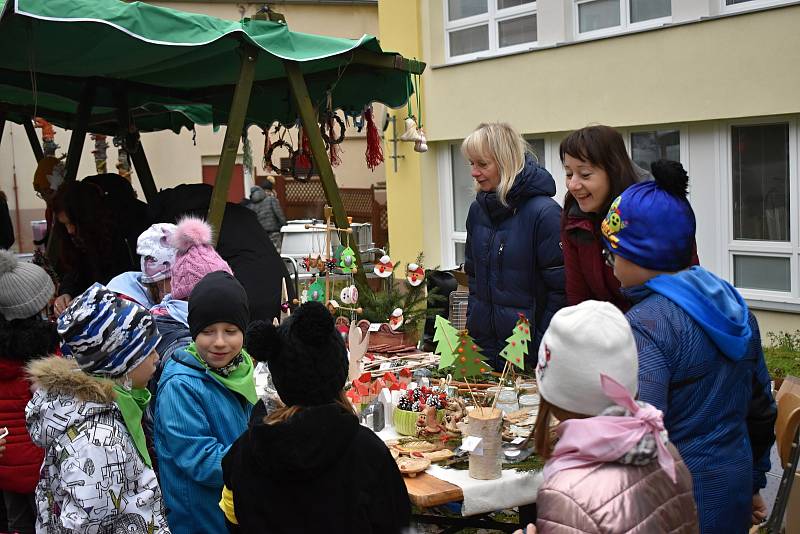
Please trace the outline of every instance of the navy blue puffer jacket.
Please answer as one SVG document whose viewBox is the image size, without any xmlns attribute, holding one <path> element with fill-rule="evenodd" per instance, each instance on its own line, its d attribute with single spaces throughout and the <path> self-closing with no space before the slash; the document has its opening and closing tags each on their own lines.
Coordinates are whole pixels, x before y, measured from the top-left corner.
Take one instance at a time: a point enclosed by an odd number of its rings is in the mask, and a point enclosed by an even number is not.
<svg viewBox="0 0 800 534">
<path fill-rule="evenodd" d="M 494 192 L 479 192 L 471 206 L 467 219 L 467 240 L 465 254 L 465 270 L 469 277 L 469 301 L 467 315 L 467 329 L 496 369 L 501 369 L 504 363 L 498 356 L 512 332 L 519 313 L 524 314 L 535 327 L 532 337 L 534 342 L 528 353 L 535 359 L 541 338 L 555 312 L 565 305 L 563 257 L 560 240 L 560 226 L 561 208 L 552 198 L 556 191 L 552 176 L 528 157 L 525 166 L 506 195 L 507 207 L 502 205 Z"/>
</svg>

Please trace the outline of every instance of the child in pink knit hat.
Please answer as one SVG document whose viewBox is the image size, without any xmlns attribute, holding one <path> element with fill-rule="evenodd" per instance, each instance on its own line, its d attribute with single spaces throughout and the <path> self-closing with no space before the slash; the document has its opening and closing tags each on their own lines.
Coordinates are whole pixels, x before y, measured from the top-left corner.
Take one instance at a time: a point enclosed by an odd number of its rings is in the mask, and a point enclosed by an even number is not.
<svg viewBox="0 0 800 534">
<path fill-rule="evenodd" d="M 175 263 L 172 269 L 172 278 L 171 295 L 173 299 L 182 300 L 187 300 L 195 285 L 207 274 L 217 271 L 225 271 L 233 276 L 233 272 L 227 262 L 217 253 L 212 244 L 212 229 L 205 221 L 199 218 L 188 216 L 179 221 L 176 230 L 170 238 L 170 245 L 177 249 L 177 253 Z"/>
</svg>

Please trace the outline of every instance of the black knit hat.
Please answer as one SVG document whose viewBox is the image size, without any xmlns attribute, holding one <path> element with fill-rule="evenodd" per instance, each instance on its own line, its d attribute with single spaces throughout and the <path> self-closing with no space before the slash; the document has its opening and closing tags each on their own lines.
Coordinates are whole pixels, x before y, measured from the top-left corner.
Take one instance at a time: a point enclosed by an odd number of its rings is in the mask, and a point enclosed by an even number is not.
<svg viewBox="0 0 800 534">
<path fill-rule="evenodd" d="M 344 387 L 348 371 L 347 352 L 341 335 L 336 331 L 333 318 L 325 306 L 317 302 L 309 302 L 299 307 L 279 328 L 263 321 L 257 321 L 249 326 L 245 345 L 250 354 L 258 361 L 266 361 L 279 396 L 287 406 L 311 406 L 331 403 L 335 401 Z"/>
<path fill-rule="evenodd" d="M 227 322 L 235 325 L 244 333 L 249 322 L 249 309 L 247 295 L 242 285 L 232 276 L 228 273 L 223 271 L 216 271 L 205 275 L 190 293 L 188 307 L 188 319 L 190 332 L 192 339 L 196 339 L 198 335 L 205 327 L 218 322 Z"/>
</svg>

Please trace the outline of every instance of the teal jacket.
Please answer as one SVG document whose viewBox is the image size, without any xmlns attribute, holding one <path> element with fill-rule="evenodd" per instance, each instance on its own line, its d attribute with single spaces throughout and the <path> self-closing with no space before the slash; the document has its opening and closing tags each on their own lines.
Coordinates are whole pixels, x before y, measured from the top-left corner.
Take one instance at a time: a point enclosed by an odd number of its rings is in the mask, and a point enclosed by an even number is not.
<svg viewBox="0 0 800 534">
<path fill-rule="evenodd" d="M 173 534 L 223 533 L 227 531 L 223 514 L 218 505 L 223 485 L 221 461 L 234 441 L 246 430 L 252 407 L 249 402 L 223 385 L 188 352 L 180 348 L 165 364 L 158 386 L 155 421 L 155 441 L 162 491 L 168 512 L 167 519 Z"/>
</svg>

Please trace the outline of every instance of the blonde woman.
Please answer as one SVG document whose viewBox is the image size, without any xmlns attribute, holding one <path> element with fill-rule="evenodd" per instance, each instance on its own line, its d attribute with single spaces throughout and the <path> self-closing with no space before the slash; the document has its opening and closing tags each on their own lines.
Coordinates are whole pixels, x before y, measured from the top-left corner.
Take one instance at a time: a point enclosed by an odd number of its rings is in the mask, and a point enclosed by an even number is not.
<svg viewBox="0 0 800 534">
<path fill-rule="evenodd" d="M 553 199 L 556 189 L 552 176 L 537 163 L 527 142 L 507 123 L 483 123 L 462 143 L 462 152 L 469 163 L 478 191 L 467 218 L 467 239 L 465 253 L 465 270 L 468 274 L 470 295 L 467 316 L 467 329 L 497 370 L 503 367 L 498 355 L 521 313 L 534 325 L 532 354 L 536 350 L 552 316 L 565 304 L 563 259 L 559 235 L 561 208 Z"/>
</svg>

